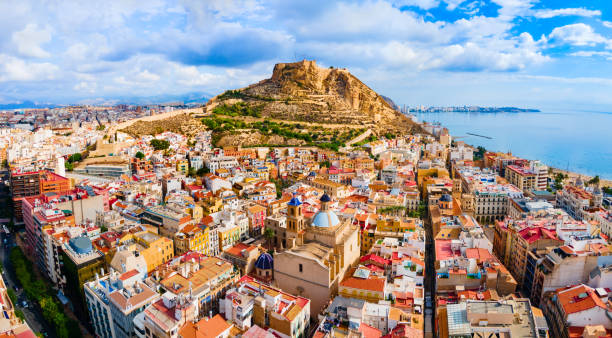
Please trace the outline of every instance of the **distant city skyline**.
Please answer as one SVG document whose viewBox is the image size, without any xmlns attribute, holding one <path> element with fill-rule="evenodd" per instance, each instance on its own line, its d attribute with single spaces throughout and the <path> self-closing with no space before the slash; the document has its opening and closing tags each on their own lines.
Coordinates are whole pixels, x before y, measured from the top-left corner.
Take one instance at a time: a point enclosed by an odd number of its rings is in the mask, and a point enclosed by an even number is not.
<svg viewBox="0 0 612 338">
<path fill-rule="evenodd" d="M 612 63 L 612 4 L 606 1 L 467 0 L 321 1 L 197 0 L 109 1 L 97 3 L 71 1 L 40 3 L 30 0 L 0 2 L 0 104 L 29 100 L 54 104 L 95 103 L 146 97 L 174 97 L 196 93 L 208 96 L 244 86 L 270 76 L 274 63 L 314 58 L 322 66 L 345 67 L 379 93 L 390 97 L 399 105 L 451 106 L 455 105 L 506 106 L 544 109 L 580 109 L 612 112 Z"/>
</svg>

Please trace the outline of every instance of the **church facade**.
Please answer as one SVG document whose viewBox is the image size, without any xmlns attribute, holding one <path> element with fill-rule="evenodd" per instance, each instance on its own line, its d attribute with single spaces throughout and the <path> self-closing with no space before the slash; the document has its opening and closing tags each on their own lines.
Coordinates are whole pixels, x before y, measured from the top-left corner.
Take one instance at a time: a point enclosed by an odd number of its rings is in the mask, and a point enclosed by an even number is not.
<svg viewBox="0 0 612 338">
<path fill-rule="evenodd" d="M 340 220 L 336 214 L 329 208 L 330 199 L 328 195 L 324 194 L 321 199 L 321 210 L 313 216 L 309 223 L 302 214 L 302 204 L 298 198 L 293 198 L 288 204 L 288 211 L 285 233 L 281 235 L 285 238 L 286 248 L 282 251 L 276 253 L 274 257 L 274 278 L 277 285 L 287 292 L 311 299 L 311 314 L 315 315 L 327 306 L 332 296 L 337 294 L 339 284 L 343 279 L 347 271 L 356 264 L 360 256 L 360 239 L 358 227 L 352 224 L 350 219 Z"/>
</svg>

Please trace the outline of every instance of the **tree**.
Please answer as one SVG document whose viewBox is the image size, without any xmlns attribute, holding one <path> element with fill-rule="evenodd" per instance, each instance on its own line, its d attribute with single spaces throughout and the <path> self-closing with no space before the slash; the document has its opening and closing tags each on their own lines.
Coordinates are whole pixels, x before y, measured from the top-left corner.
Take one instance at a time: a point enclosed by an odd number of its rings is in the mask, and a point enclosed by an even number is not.
<svg viewBox="0 0 612 338">
<path fill-rule="evenodd" d="M 73 155 L 69 156 L 68 161 L 68 163 L 72 163 L 77 162 L 82 160 L 82 154 L 80 153 L 74 153 Z"/>
<path fill-rule="evenodd" d="M 135 154 L 135 158 L 137 158 L 141 160 L 145 158 L 145 154 L 140 151 L 139 151 Z"/>
<path fill-rule="evenodd" d="M 274 230 L 270 228 L 266 228 L 264 232 L 264 236 L 268 241 L 268 247 L 270 250 L 272 246 L 271 243 L 272 239 L 275 237 L 275 232 Z"/>
<path fill-rule="evenodd" d="M 474 160 L 480 160 L 484 159 L 484 154 L 486 153 L 486 149 L 483 147 L 478 145 L 477 150 L 474 154 Z"/>
<path fill-rule="evenodd" d="M 150 145 L 156 150 L 165 150 L 169 148 L 169 141 L 165 140 L 156 139 L 152 139 L 150 142 Z"/>
<path fill-rule="evenodd" d="M 187 175 L 189 177 L 195 177 L 196 175 L 196 171 L 193 167 L 189 167 Z"/>
<path fill-rule="evenodd" d="M 587 182 L 590 185 L 598 185 L 600 181 L 600 179 L 599 175 L 597 175 L 591 179 Z"/>
<path fill-rule="evenodd" d="M 105 125 L 101 124 L 96 128 L 98 131 L 102 131 L 105 130 Z"/>
<path fill-rule="evenodd" d="M 207 167 L 203 166 L 205 167 L 200 168 L 196 171 L 196 175 L 200 177 L 202 177 L 206 174 L 210 172 L 210 171 Z"/>
<path fill-rule="evenodd" d="M 68 171 L 73 171 L 74 167 L 74 165 L 73 164 L 69 162 L 65 162 L 65 169 Z"/>
<path fill-rule="evenodd" d="M 561 190 L 563 187 L 563 180 L 567 178 L 568 176 L 562 173 L 557 173 L 554 178 L 554 189 L 557 190 Z"/>
</svg>

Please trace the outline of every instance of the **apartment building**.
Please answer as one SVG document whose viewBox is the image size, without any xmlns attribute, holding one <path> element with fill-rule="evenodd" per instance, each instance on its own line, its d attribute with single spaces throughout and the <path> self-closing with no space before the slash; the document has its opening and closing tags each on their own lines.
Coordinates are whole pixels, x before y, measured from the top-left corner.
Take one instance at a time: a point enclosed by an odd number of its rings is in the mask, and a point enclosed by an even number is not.
<svg viewBox="0 0 612 338">
<path fill-rule="evenodd" d="M 478 336 L 483 337 L 499 336 L 510 337 L 531 337 L 544 338 L 548 337 L 548 327 L 544 317 L 532 307 L 528 299 L 517 298 L 494 301 L 469 300 L 455 304 L 449 304 L 439 312 L 439 337 L 461 338 Z"/>
<path fill-rule="evenodd" d="M 236 157 L 230 156 L 218 156 L 214 157 L 210 157 L 204 161 L 204 165 L 208 168 L 211 173 L 221 168 L 226 169 L 231 169 L 237 167 L 239 164 Z"/>
<path fill-rule="evenodd" d="M 109 211 L 108 194 L 106 190 L 88 186 L 79 186 L 73 189 L 59 193 L 51 192 L 34 196 L 26 197 L 21 200 L 23 212 L 23 219 L 26 231 L 26 248 L 28 252 L 33 253 L 38 252 L 37 255 L 42 255 L 42 233 L 43 229 L 54 226 L 62 226 L 72 224 L 89 224 L 96 219 L 98 212 Z"/>
<path fill-rule="evenodd" d="M 523 289 L 534 305 L 539 306 L 545 293 L 553 291 L 566 286 L 587 283 L 600 267 L 612 264 L 612 258 L 610 250 L 608 246 L 601 243 L 594 243 L 578 249 L 566 245 L 546 250 L 534 250 L 528 253 L 526 270 Z"/>
<path fill-rule="evenodd" d="M 195 251 L 208 254 L 209 250 L 209 234 L 210 232 L 208 227 L 198 224 L 188 224 L 180 231 L 174 235 L 174 243 L 175 255 L 179 256 L 191 251 Z"/>
<path fill-rule="evenodd" d="M 72 303 L 74 312 L 81 321 L 88 321 L 88 313 L 84 299 L 84 284 L 94 278 L 96 274 L 101 275 L 107 268 L 104 255 L 93 247 L 91 238 L 84 236 L 81 236 L 72 238 L 62 246 L 61 259 L 60 258 L 62 273 L 65 277 L 66 283 L 64 289 L 64 294 L 69 298 Z"/>
<path fill-rule="evenodd" d="M 13 199 L 14 213 L 17 220 L 22 220 L 22 199 L 25 197 L 39 195 L 40 193 L 40 173 L 36 171 L 37 172 L 25 172 L 21 173 L 15 172 L 11 172 L 10 177 L 10 181 L 11 195 Z"/>
<path fill-rule="evenodd" d="M 85 283 L 84 288 L 87 307 L 92 326 L 97 337 L 106 338 L 129 338 L 135 336 L 134 318 L 148 306 L 160 298 L 159 293 L 142 281 L 145 275 L 137 270 L 131 270 L 120 274 L 112 269 L 109 274 L 101 277 L 97 276 L 95 280 Z"/>
<path fill-rule="evenodd" d="M 255 325 L 268 328 L 268 332 L 278 332 L 284 337 L 301 337 L 307 335 L 309 331 L 310 315 L 310 300 L 305 298 L 289 294 L 281 290 L 260 282 L 249 276 L 244 276 L 237 282 L 235 287 L 227 291 L 226 295 L 220 302 L 220 311 L 227 319 L 232 321 L 240 330 L 245 330 Z"/>
<path fill-rule="evenodd" d="M 172 208 L 168 206 L 155 206 L 146 208 L 141 218 L 141 223 L 154 225 L 158 228 L 161 235 L 169 238 L 173 238 L 175 234 L 192 221 L 191 216 L 185 212 L 176 208 Z"/>
<path fill-rule="evenodd" d="M 149 231 L 140 231 L 135 233 L 129 233 L 120 238 L 120 242 L 123 246 L 122 250 L 126 250 L 132 253 L 135 253 L 144 258 L 147 266 L 147 274 L 154 270 L 159 266 L 171 260 L 174 256 L 174 245 L 172 240 L 166 237 L 158 235 Z"/>
<path fill-rule="evenodd" d="M 609 317 L 609 314 L 612 310 L 608 301 L 608 290 L 601 288 L 595 289 L 583 284 L 564 287 L 548 293 L 543 298 L 541 308 L 550 324 L 550 331 L 551 337 L 567 338 L 575 336 L 574 332 L 581 335 L 587 332 L 600 332 L 592 337 L 606 336 L 612 328 L 612 322 Z M 601 330 L 592 330 L 597 327 L 601 327 Z"/>
<path fill-rule="evenodd" d="M 239 273 L 235 271 L 232 264 L 218 257 L 208 256 L 195 252 L 190 252 L 175 259 L 161 266 L 153 273 L 154 279 L 168 294 L 172 294 L 179 298 L 182 294 L 190 294 L 192 298 L 198 305 L 198 313 L 194 316 L 197 318 L 217 312 L 219 300 L 223 297 L 224 293 L 235 284 L 239 277 Z"/>
</svg>

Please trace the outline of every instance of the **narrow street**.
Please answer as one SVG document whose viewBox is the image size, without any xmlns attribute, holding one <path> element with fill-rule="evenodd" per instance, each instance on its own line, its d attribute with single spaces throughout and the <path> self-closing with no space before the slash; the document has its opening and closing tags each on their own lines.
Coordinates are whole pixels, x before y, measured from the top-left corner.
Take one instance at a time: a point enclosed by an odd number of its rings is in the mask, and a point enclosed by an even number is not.
<svg viewBox="0 0 612 338">
<path fill-rule="evenodd" d="M 429 221 L 429 217 L 425 217 L 424 223 L 426 238 L 426 242 L 425 246 L 426 250 L 425 255 L 425 280 L 424 284 L 425 292 L 425 337 L 436 337 L 435 330 L 435 283 L 436 279 L 435 266 L 435 246 L 433 236 L 433 230 Z"/>
</svg>

